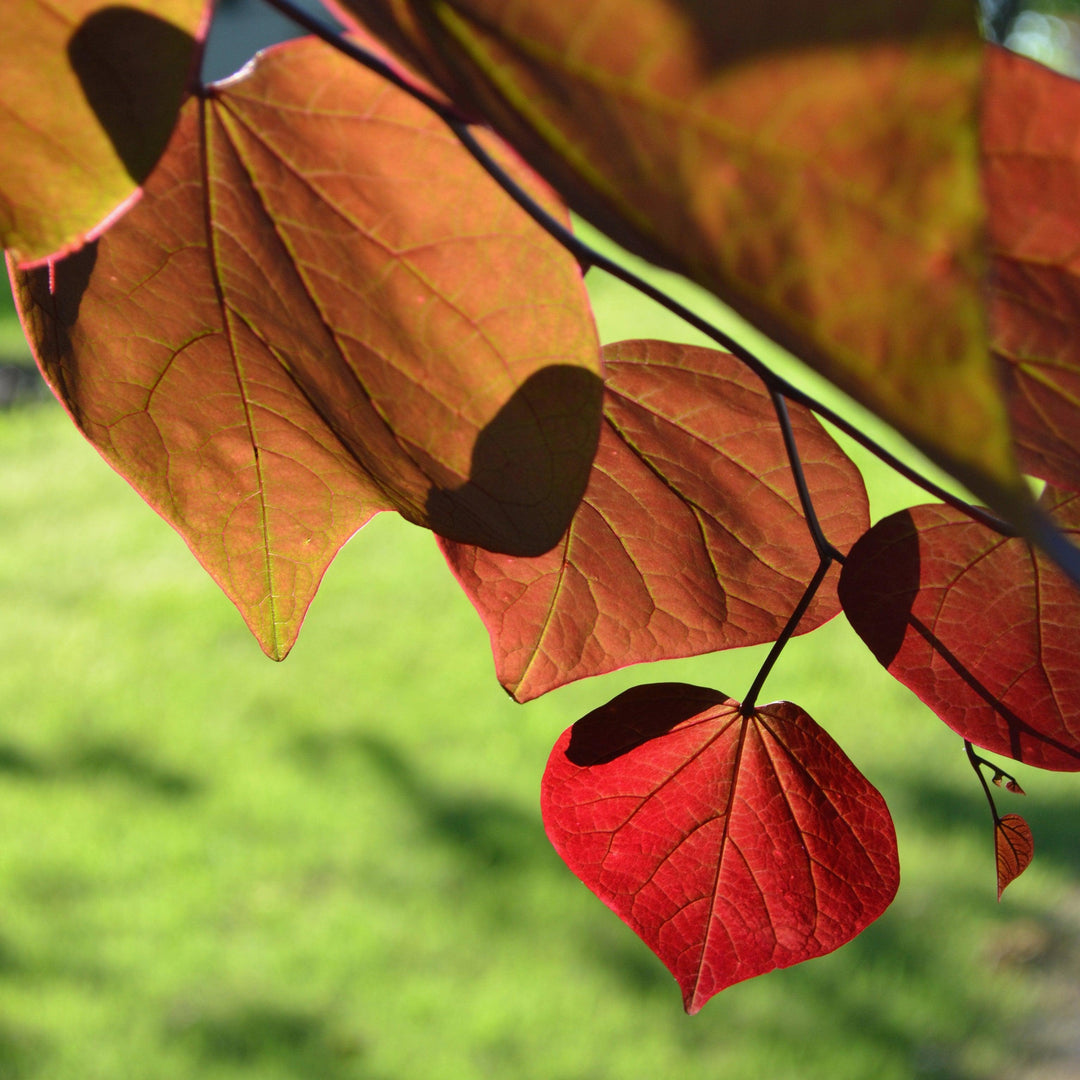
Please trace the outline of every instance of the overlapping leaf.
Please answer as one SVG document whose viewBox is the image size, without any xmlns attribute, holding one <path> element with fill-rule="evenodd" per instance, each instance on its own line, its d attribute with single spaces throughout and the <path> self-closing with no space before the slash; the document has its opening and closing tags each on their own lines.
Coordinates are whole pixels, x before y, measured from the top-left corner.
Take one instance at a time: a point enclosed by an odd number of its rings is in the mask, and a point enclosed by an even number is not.
<svg viewBox="0 0 1080 1080">
<path fill-rule="evenodd" d="M 322 572 L 343 540 L 378 508 L 390 508 L 462 540 L 533 554 L 558 542 L 583 491 L 596 441 L 600 408 L 599 349 L 577 265 L 498 189 L 428 113 L 406 96 L 312 38 L 269 51 L 253 71 L 185 105 L 174 137 L 141 202 L 98 242 L 49 268 L 15 276 L 24 317 L 47 377 L 89 439 L 184 536 L 241 611 L 271 656 L 287 652 Z"/>
<path fill-rule="evenodd" d="M 928 505 L 895 514 L 878 523 L 852 550 L 841 575 L 839 591 L 846 616 L 882 664 L 963 737 L 980 746 L 1039 767 L 1058 770 L 1080 770 L 1080 594 L 1047 559 L 1018 538 L 1006 538 L 944 505 Z M 1042 502 L 1074 543 L 1080 532 L 1080 494 L 1046 488 Z"/>
<path fill-rule="evenodd" d="M 988 56 L 982 130 L 985 182 L 989 205 L 992 264 L 990 311 L 994 350 L 1001 363 L 1023 469 L 1057 485 L 1080 491 L 1080 162 L 1080 84 L 1004 49 L 991 49 Z"/>
<path fill-rule="evenodd" d="M 1030 827 L 1020 815 L 1010 813 L 995 819 L 995 850 L 996 858 L 998 899 L 1000 900 L 1005 888 L 1028 868 L 1034 855 L 1034 842 Z"/>
<path fill-rule="evenodd" d="M 522 560 L 443 540 L 444 553 L 490 632 L 499 681 L 521 702 L 565 683 L 638 662 L 690 655 L 776 639 L 820 562 L 803 514 L 773 404 L 760 381 L 732 356 L 713 350 L 655 341 L 630 341 L 604 347 L 606 397 L 600 444 L 584 499 L 559 545 L 543 556 Z M 859 472 L 807 410 L 791 407 L 792 425 L 820 522 L 831 543 L 845 551 L 870 525 L 866 497 Z M 799 625 L 806 632 L 836 614 L 835 578 L 830 577 Z"/>
<path fill-rule="evenodd" d="M 0 245 L 9 249 L 17 260 L 32 261 L 78 244 L 131 199 L 164 149 L 192 69 L 196 39 L 204 31 L 206 0 L 125 0 L 123 5 L 95 0 L 6 0 L 0 46 Z"/>
<path fill-rule="evenodd" d="M 681 684 L 658 684 L 631 689 L 577 722 L 555 744 L 543 780 L 541 804 L 548 837 L 575 874 L 645 941 L 677 978 L 687 1012 L 696 1013 L 713 994 L 739 980 L 827 953 L 857 934 L 886 909 L 897 889 L 898 871 L 894 829 L 883 799 L 833 741 L 802 709 L 788 701 L 765 706 L 744 717 L 737 703 L 712 690 Z"/>
<path fill-rule="evenodd" d="M 496 125 L 581 213 L 633 250 L 696 279 L 891 423 L 1003 512 L 1023 521 L 1028 503 L 1015 463 L 1005 408 L 987 346 L 983 308 L 983 210 L 979 188 L 975 118 L 981 51 L 971 4 L 960 0 L 868 5 L 859 0 L 830 3 L 826 18 L 818 5 L 776 0 L 751 6 L 680 0 L 338 0 L 345 7 Z"/>
</svg>

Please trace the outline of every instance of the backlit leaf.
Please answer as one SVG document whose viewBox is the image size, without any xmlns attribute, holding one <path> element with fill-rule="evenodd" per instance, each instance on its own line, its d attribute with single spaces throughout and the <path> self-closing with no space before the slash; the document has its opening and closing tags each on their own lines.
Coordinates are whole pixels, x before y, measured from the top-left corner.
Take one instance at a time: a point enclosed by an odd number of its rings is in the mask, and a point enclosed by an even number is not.
<svg viewBox="0 0 1080 1080">
<path fill-rule="evenodd" d="M 992 782 L 998 787 L 1003 788 L 1012 794 L 1022 795 L 1026 794 L 1024 790 L 1014 778 L 1006 776 L 999 772 L 992 777 Z"/>
<path fill-rule="evenodd" d="M 830 952 L 860 932 L 889 906 L 899 882 L 895 835 L 885 802 L 831 739 L 803 710 L 788 701 L 767 705 L 744 718 L 738 703 L 715 691 L 683 684 L 657 684 L 628 690 L 574 724 L 555 744 L 543 779 L 541 805 L 548 837 L 575 874 L 644 940 L 677 978 L 687 1012 L 696 1013 L 713 994 L 740 980 Z"/>
<path fill-rule="evenodd" d="M 5 0 L 0 42 L 0 246 L 10 249 L 16 260 L 28 262 L 77 245 L 96 232 L 137 192 L 165 147 L 193 64 L 196 39 L 204 32 L 206 0 L 127 0 L 122 4 L 91 0 Z"/>
<path fill-rule="evenodd" d="M 1044 557 L 1019 538 L 1006 538 L 945 505 L 926 505 L 897 513 L 878 523 L 852 550 L 842 572 L 839 591 L 846 616 L 880 662 L 961 736 L 984 748 L 1043 768 L 1076 771 L 1080 763 L 1080 592 Z M 1073 542 L 1080 534 L 1080 494 L 1045 489 L 1042 502 Z"/>
<path fill-rule="evenodd" d="M 726 352 L 655 341 L 628 341 L 605 347 L 605 420 L 587 492 L 560 544 L 543 556 L 521 560 L 442 540 L 447 560 L 489 629 L 499 681 L 521 702 L 565 683 L 638 662 L 691 655 L 776 639 L 820 562 L 804 518 L 772 402 L 759 379 Z M 807 410 L 792 406 L 789 412 L 819 519 L 830 542 L 845 552 L 870 524 L 860 473 Z M 834 575 L 830 576 L 799 626 L 809 631 L 838 612 Z"/>
<path fill-rule="evenodd" d="M 24 320 L 50 382 L 88 438 L 180 532 L 236 604 L 270 655 L 285 654 L 325 567 L 341 543 L 378 508 L 389 508 L 460 539 L 535 555 L 559 540 L 583 491 L 594 450 L 600 410 L 599 350 L 578 267 L 516 207 L 420 105 L 320 42 L 308 38 L 266 53 L 253 71 L 185 104 L 174 139 L 139 204 L 96 243 L 50 268 L 15 275 Z"/>
<path fill-rule="evenodd" d="M 1029 503 L 1014 461 L 1006 410 L 987 343 L 983 312 L 984 218 L 978 172 L 976 117 L 982 48 L 968 0 L 925 0 L 885 5 L 843 0 L 826 6 L 780 0 L 741 5 L 695 0 L 340 0 L 347 8 L 507 136 L 586 218 L 640 255 L 692 277 L 895 426 L 974 491 L 1023 524 Z"/>
<path fill-rule="evenodd" d="M 995 841 L 998 893 L 999 901 L 1005 888 L 1025 871 L 1032 861 L 1034 850 L 1034 842 L 1030 828 L 1022 817 L 1011 812 L 995 821 Z"/>
<path fill-rule="evenodd" d="M 1080 200 L 1080 84 L 1004 49 L 991 49 L 988 58 L 982 132 L 985 184 L 990 210 L 992 265 L 990 309 L 994 351 L 1000 360 L 1023 470 L 1063 487 L 1080 490 Z"/>
</svg>

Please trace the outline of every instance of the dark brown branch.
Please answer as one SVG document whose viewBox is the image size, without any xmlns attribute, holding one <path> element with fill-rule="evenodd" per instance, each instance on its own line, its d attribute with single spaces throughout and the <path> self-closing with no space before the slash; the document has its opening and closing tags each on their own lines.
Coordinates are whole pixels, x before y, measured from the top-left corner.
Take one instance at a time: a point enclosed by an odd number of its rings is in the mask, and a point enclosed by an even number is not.
<svg viewBox="0 0 1080 1080">
<path fill-rule="evenodd" d="M 757 699 L 763 685 L 790 639 L 797 629 L 798 625 L 817 592 L 833 562 L 832 556 L 823 556 L 816 571 L 799 602 L 759 669 L 753 683 L 745 696 L 741 708 L 742 715 L 748 717 L 753 714 Z"/>
</svg>

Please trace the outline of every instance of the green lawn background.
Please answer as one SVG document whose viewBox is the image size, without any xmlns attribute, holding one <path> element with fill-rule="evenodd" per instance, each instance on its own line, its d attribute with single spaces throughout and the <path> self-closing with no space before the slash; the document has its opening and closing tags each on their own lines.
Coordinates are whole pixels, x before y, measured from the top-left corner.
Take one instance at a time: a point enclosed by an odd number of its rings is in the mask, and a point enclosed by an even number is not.
<svg viewBox="0 0 1080 1080">
<path fill-rule="evenodd" d="M 87 447 L 55 405 L 36 405 L 0 416 L 0 1040 L 0 1080 L 155 1080 L 199 1078 L 648 1080 L 716 1075 L 729 1080 L 1009 1076 L 1040 1047 L 1031 1025 L 1050 999 L 1056 965 L 1074 930 L 1078 864 L 1073 826 L 1080 803 L 1073 778 L 1016 770 L 1030 796 L 1000 803 L 1025 813 L 1036 832 L 1037 862 L 996 904 L 990 818 L 958 739 L 882 671 L 840 619 L 789 646 L 764 695 L 795 699 L 828 729 L 886 797 L 897 821 L 904 880 L 894 907 L 855 942 L 831 956 L 728 989 L 694 1018 L 684 1017 L 676 985 L 652 954 L 564 869 L 545 841 L 536 800 L 550 744 L 576 717 L 639 680 L 684 679 L 742 695 L 764 653 L 761 648 L 631 670 L 565 688 L 522 708 L 496 686 L 484 630 L 442 563 L 431 536 L 384 514 L 361 532 L 333 564 L 292 657 L 272 665 L 178 538 Z M 590 275 L 604 340 L 630 336 L 694 337 L 596 273 Z M 869 467 L 875 517 L 917 499 L 909 486 Z"/>
</svg>

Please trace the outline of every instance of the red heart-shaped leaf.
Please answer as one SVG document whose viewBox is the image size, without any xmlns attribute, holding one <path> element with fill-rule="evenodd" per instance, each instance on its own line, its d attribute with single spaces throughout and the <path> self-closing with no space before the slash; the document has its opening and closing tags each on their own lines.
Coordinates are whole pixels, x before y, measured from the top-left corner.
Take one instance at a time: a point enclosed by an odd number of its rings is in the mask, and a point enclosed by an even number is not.
<svg viewBox="0 0 1080 1080">
<path fill-rule="evenodd" d="M 841 576 L 839 594 L 848 620 L 884 666 L 965 739 L 992 751 L 1047 769 L 1080 771 L 1080 593 L 1050 561 L 1019 538 L 1007 538 L 945 505 L 925 505 L 902 511 L 879 522 L 851 550 Z M 1080 494 L 1045 489 L 1042 502 L 1068 537 L 1080 538 Z"/>
<path fill-rule="evenodd" d="M 635 687 L 578 721 L 555 744 L 543 779 L 541 805 L 548 837 L 573 872 L 644 940 L 677 978 L 687 1012 L 696 1013 L 712 995 L 733 983 L 830 952 L 860 932 L 890 904 L 899 880 L 894 828 L 883 799 L 830 738 L 800 707 L 786 701 L 761 707 L 744 717 L 738 703 L 715 691 L 683 684 L 657 684 Z"/>
</svg>

